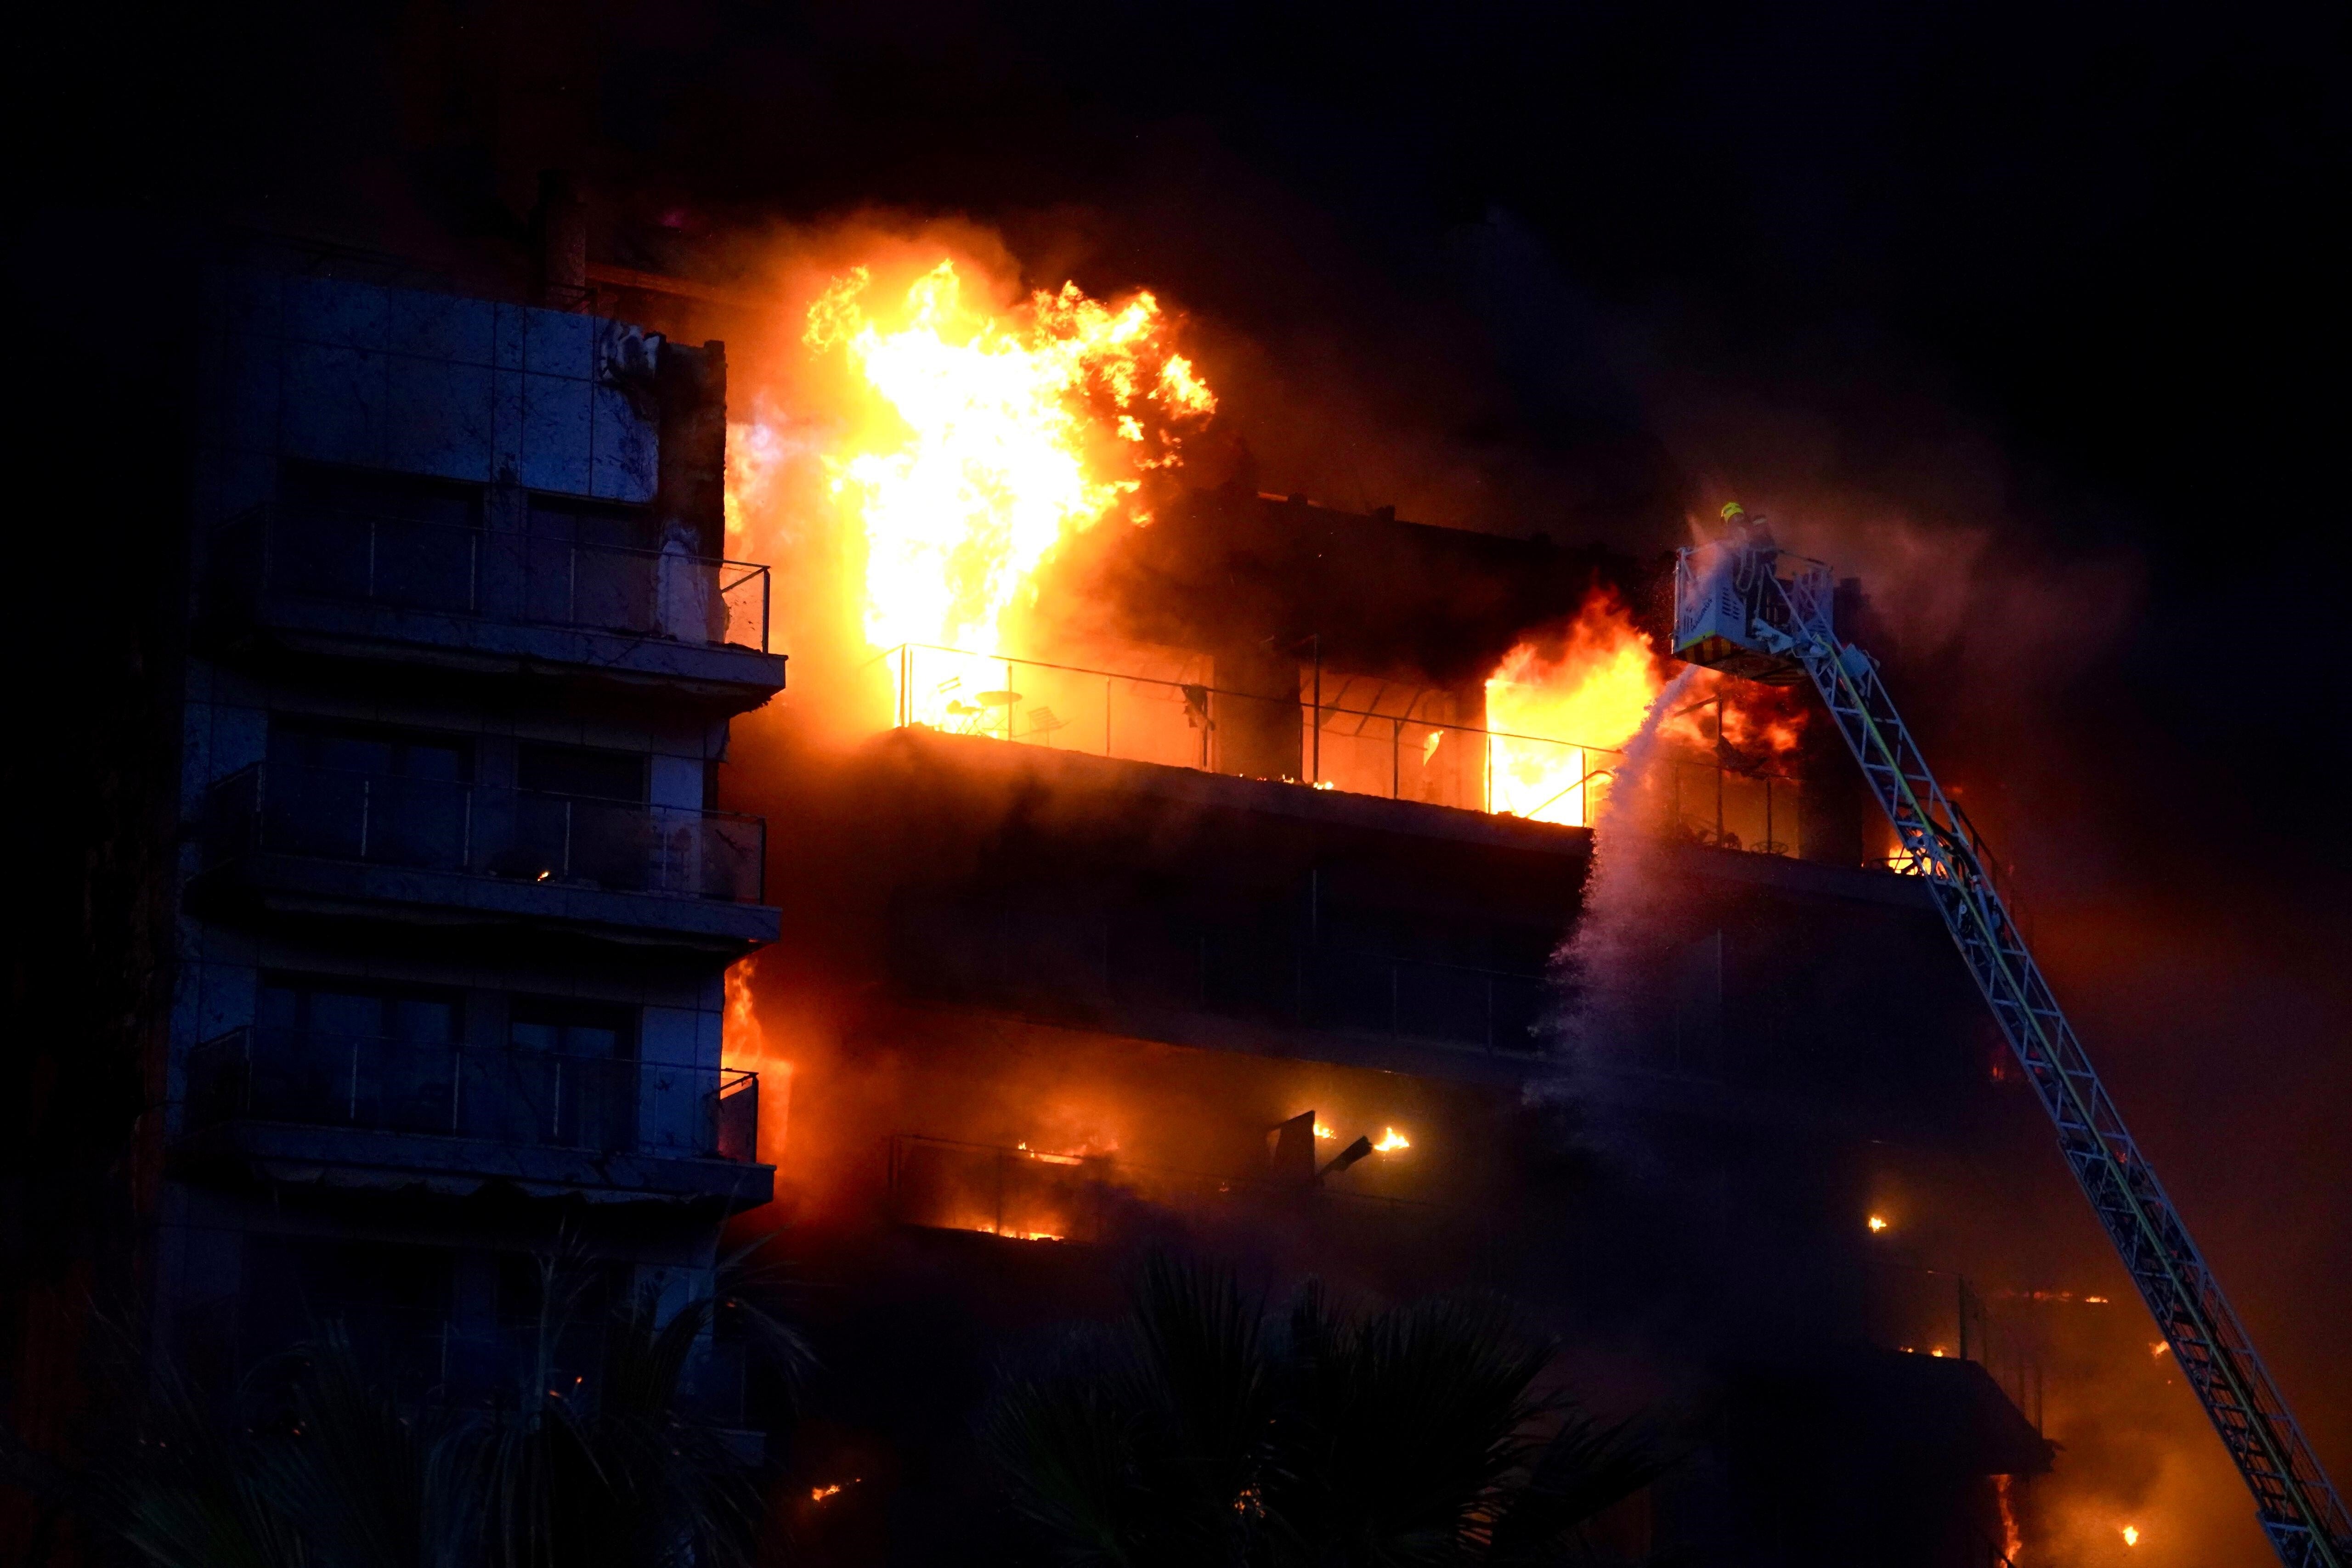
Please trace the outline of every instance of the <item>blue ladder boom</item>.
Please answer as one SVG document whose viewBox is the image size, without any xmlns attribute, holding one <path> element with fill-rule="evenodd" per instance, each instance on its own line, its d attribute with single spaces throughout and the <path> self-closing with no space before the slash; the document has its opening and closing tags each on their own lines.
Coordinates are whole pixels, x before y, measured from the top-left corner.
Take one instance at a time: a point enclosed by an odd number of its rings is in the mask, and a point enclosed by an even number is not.
<svg viewBox="0 0 2352 1568">
<path fill-rule="evenodd" d="M 1887 693 L 1874 659 L 1834 630 L 1834 580 L 1826 565 L 1779 550 L 1760 524 L 1736 523 L 1727 538 L 1678 552 L 1675 577 L 1675 654 L 1743 677 L 1790 685 L 1811 681 L 1897 835 L 1899 868 L 1925 878 L 1966 964 L 2056 1128 L 2062 1151 L 2253 1496 L 2261 1525 L 2287 1568 L 2348 1568 L 2352 1563 L 2352 1521 L 2147 1161 L 2135 1143 L 2028 949 L 2000 890 L 1990 856 L 1963 812 L 1944 794 Z"/>
</svg>

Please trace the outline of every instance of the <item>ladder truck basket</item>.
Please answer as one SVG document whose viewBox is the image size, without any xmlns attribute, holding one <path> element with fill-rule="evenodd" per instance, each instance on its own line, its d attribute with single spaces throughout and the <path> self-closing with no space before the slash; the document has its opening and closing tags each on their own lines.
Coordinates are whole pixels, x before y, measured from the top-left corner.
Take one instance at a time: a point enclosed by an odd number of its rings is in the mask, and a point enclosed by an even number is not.
<svg viewBox="0 0 2352 1568">
<path fill-rule="evenodd" d="M 1743 678 L 1776 685 L 1801 685 L 1809 675 L 1793 651 L 1808 635 L 1825 643 L 1833 640 L 1834 577 L 1826 564 L 1745 540 L 1724 540 L 1678 551 L 1675 570 L 1674 655 Z"/>
</svg>

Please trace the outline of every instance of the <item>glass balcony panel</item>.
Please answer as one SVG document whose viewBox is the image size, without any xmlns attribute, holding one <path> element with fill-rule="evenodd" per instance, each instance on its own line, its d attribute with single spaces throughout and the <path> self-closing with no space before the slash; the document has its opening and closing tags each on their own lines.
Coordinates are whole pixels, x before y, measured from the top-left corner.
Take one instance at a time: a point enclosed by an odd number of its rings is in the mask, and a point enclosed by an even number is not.
<svg viewBox="0 0 2352 1568">
<path fill-rule="evenodd" d="M 763 888 L 764 821 L 730 813 L 520 791 L 455 780 L 272 764 L 247 768 L 214 786 L 206 812 L 208 863 L 215 865 L 254 851 L 520 881 L 745 903 L 758 903 Z"/>
<path fill-rule="evenodd" d="M 676 546 L 661 550 L 582 541 L 569 536 L 493 532 L 474 525 L 299 506 L 257 507 L 223 524 L 211 539 L 207 590 L 219 606 L 245 615 L 255 612 L 255 590 L 353 603 L 766 651 L 768 639 L 769 579 L 767 566 L 695 556 Z"/>
<path fill-rule="evenodd" d="M 236 1120 L 464 1137 L 507 1145 L 750 1162 L 757 1157 L 757 1075 L 732 1069 L 448 1044 L 248 1026 L 205 1042 L 190 1053 L 186 1086 L 186 1124 L 195 1129 Z"/>
</svg>

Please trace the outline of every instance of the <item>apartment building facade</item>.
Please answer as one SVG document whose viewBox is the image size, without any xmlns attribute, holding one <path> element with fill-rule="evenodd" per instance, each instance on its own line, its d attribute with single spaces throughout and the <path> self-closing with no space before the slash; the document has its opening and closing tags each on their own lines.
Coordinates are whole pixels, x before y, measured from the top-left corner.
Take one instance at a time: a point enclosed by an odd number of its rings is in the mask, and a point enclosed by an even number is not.
<svg viewBox="0 0 2352 1568">
<path fill-rule="evenodd" d="M 159 1343 L 196 1367 L 233 1371 L 331 1322 L 385 1360 L 404 1389 L 462 1391 L 502 1379 L 544 1305 L 551 1258 L 583 1279 L 581 1300 L 647 1292 L 673 1304 L 708 1289 L 725 1218 L 770 1199 L 773 1172 L 757 1161 L 758 1078 L 721 1064 L 726 967 L 777 934 L 764 886 L 764 824 L 717 808 L 730 719 L 782 689 L 785 661 L 768 648 L 766 568 L 723 561 L 724 348 L 684 346 L 603 317 L 381 282 L 299 252 L 292 265 L 222 265 L 207 277 L 200 313 L 172 923 L 159 1176 L 148 1197 L 149 1284 Z M 715 1350 L 701 1385 L 722 1407 L 740 1391 Z"/>
</svg>

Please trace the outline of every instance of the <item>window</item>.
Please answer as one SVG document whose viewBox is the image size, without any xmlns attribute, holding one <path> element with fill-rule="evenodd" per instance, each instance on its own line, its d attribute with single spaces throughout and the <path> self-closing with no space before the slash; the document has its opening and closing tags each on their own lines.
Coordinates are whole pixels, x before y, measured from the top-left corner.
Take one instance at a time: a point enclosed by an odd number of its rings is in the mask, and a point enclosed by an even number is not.
<svg viewBox="0 0 2352 1568">
<path fill-rule="evenodd" d="M 248 1113 L 262 1119 L 307 1124 L 434 1134 L 453 1131 L 461 1019 L 459 998 L 449 993 L 334 978 L 278 975 L 264 977 L 247 1056 L 234 1067 L 246 1074 L 245 1103 Z"/>
<path fill-rule="evenodd" d="M 376 988 L 346 979 L 276 975 L 264 978 L 256 1023 L 263 1031 L 420 1044 L 453 1044 L 457 1040 L 461 1005 L 454 995 L 422 989 Z"/>
<path fill-rule="evenodd" d="M 633 1147 L 637 1119 L 636 1010 L 625 1007 L 537 998 L 515 998 L 510 1011 L 508 1051 L 495 1062 L 486 1059 L 469 1065 L 466 1097 L 468 1132 L 509 1142 L 612 1151 Z"/>
<path fill-rule="evenodd" d="M 642 804 L 647 800 L 647 758 L 646 754 L 620 750 L 525 742 L 518 747 L 518 783 L 521 789 L 531 792 Z"/>
<path fill-rule="evenodd" d="M 536 621 L 646 635 L 656 632 L 656 542 L 650 511 L 568 498 L 532 497 L 530 505 L 526 601 L 529 617 Z"/>
<path fill-rule="evenodd" d="M 293 465 L 282 475 L 280 518 L 273 531 L 271 570 L 276 588 L 304 593 L 409 608 L 467 613 L 476 610 L 480 570 L 481 488 L 394 474 Z"/>
<path fill-rule="evenodd" d="M 622 1006 L 536 998 L 516 998 L 510 1014 L 509 1042 L 517 1051 L 604 1060 L 634 1057 L 636 1044 L 636 1010 Z"/>
<path fill-rule="evenodd" d="M 469 793 L 473 752 L 467 737 L 365 727 L 331 727 L 298 722 L 272 725 L 263 812 L 267 847 L 277 852 L 436 870 L 469 870 L 475 841 Z"/>
<path fill-rule="evenodd" d="M 379 727 L 325 725 L 299 720 L 280 720 L 272 724 L 268 754 L 272 763 L 286 768 L 319 768 L 428 780 L 464 782 L 471 777 L 472 747 L 468 737 Z"/>
</svg>

